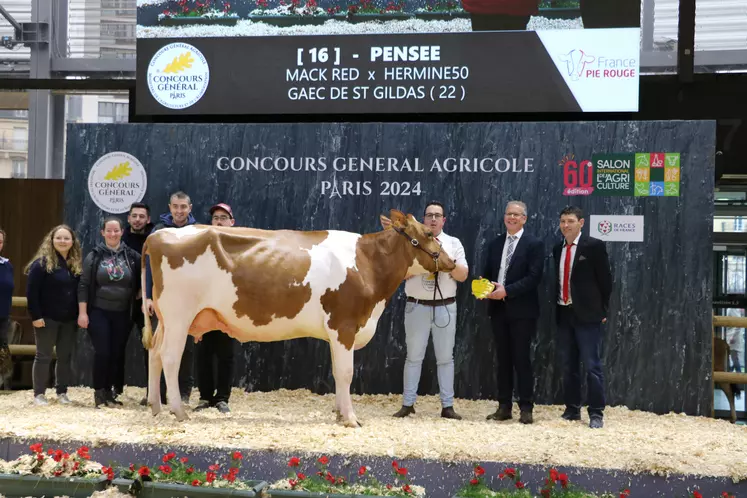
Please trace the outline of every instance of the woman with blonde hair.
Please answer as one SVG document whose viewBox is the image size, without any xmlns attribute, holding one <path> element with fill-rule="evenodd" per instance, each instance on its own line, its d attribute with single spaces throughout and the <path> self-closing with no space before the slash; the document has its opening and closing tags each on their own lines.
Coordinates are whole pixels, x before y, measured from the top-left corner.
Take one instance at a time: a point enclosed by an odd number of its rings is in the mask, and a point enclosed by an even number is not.
<svg viewBox="0 0 747 498">
<path fill-rule="evenodd" d="M 57 359 L 55 373 L 58 401 L 62 404 L 69 404 L 67 389 L 72 380 L 72 365 L 77 337 L 77 326 L 78 308 L 77 289 L 82 269 L 82 250 L 78 239 L 70 227 L 63 224 L 52 229 L 43 239 L 34 257 L 24 270 L 28 275 L 26 294 L 28 301 L 28 310 L 33 322 L 36 346 L 36 354 L 33 365 L 32 373 L 35 401 L 36 405 L 48 405 L 45 394 L 53 348 L 56 346 Z"/>
</svg>

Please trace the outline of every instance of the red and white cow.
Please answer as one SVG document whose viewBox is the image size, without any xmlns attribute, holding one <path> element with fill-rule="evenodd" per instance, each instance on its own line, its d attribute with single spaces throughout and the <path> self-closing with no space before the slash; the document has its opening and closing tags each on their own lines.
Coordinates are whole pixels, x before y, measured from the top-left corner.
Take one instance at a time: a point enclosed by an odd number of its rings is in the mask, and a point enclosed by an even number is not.
<svg viewBox="0 0 747 498">
<path fill-rule="evenodd" d="M 188 334 L 198 339 L 209 330 L 220 330 L 241 342 L 254 341 L 266 342 L 311 337 L 329 342 L 336 388 L 336 410 L 345 425 L 351 427 L 360 425 L 353 410 L 350 389 L 353 373 L 354 350 L 364 347 L 371 339 L 387 303 L 406 276 L 439 271 L 451 272 L 456 266 L 427 229 L 411 215 L 392 209 L 389 218 L 380 216 L 384 231 L 363 235 L 341 231 L 315 231 L 311 232 L 193 225 L 181 228 L 162 229 L 149 236 L 143 248 L 143 287 L 145 279 L 145 257 L 149 254 L 153 281 L 153 302 L 159 321 L 152 346 L 151 322 L 146 310 L 142 344 L 149 349 L 149 401 L 154 415 L 160 412 L 160 375 L 164 371 L 170 409 L 180 421 L 187 418 L 181 402 L 177 379 L 180 362 Z"/>
</svg>

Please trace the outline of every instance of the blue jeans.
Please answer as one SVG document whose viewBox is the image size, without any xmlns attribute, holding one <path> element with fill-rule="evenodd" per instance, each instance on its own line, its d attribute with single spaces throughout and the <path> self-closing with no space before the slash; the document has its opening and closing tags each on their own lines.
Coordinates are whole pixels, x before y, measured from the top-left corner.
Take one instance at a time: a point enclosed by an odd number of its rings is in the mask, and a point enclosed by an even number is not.
<svg viewBox="0 0 747 498">
<path fill-rule="evenodd" d="M 580 322 L 576 319 L 572 309 L 566 309 L 559 307 L 560 318 L 558 326 L 557 344 L 562 357 L 564 392 L 564 399 L 566 407 L 573 410 L 580 411 L 581 405 L 581 382 L 579 361 L 583 362 L 586 371 L 587 389 L 587 400 L 589 416 L 603 416 L 603 411 L 606 405 L 604 383 L 604 377 L 600 354 L 602 334 L 601 323 L 586 323 Z"/>
<path fill-rule="evenodd" d="M 404 372 L 403 406 L 413 406 L 417 396 L 417 390 L 421 374 L 423 360 L 425 356 L 429 338 L 432 331 L 434 348 L 437 364 L 437 373 L 441 403 L 444 408 L 453 406 L 454 392 L 454 369 L 453 352 L 455 340 L 457 309 L 456 303 L 435 307 L 408 302 L 406 305 L 404 322 L 406 335 L 407 355 Z"/>
</svg>

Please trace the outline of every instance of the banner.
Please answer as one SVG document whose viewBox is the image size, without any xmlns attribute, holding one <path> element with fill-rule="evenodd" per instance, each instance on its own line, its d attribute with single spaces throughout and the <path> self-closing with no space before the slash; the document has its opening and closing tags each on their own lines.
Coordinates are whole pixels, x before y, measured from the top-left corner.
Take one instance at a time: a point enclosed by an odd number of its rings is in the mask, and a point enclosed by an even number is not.
<svg viewBox="0 0 747 498">
<path fill-rule="evenodd" d="M 318 114 L 373 114 L 471 112 L 634 112 L 638 110 L 640 35 L 639 0 L 569 1 L 557 8 L 540 0 L 508 0 L 499 6 L 485 0 L 404 0 L 383 4 L 384 0 L 205 0 L 174 0 L 138 5 L 137 18 L 137 115 Z"/>
<path fill-rule="evenodd" d="M 496 392 L 494 339 L 485 304 L 470 295 L 470 281 L 483 275 L 489 243 L 505 231 L 503 212 L 509 200 L 525 201 L 529 212 L 524 229 L 544 241 L 545 263 L 539 288 L 541 309 L 535 350 L 537 403 L 559 402 L 561 376 L 556 367 L 554 288 L 558 279 L 551 249 L 562 240 L 558 215 L 569 204 L 579 205 L 586 213 L 583 233 L 611 241 L 619 234 L 631 238 L 645 230 L 645 243 L 607 243 L 614 283 L 605 333 L 605 364 L 609 403 L 655 411 L 683 410 L 699 414 L 711 396 L 709 351 L 711 330 L 712 242 L 715 124 L 711 122 L 643 122 L 522 123 L 292 124 L 70 124 L 67 136 L 67 171 L 65 181 L 65 219 L 79 235 L 86 252 L 101 240 L 100 221 L 108 212 L 119 212 L 119 202 L 99 208 L 97 197 L 137 194 L 138 167 L 123 168 L 124 159 L 109 161 L 99 174 L 112 177 L 105 186 L 89 184 L 91 173 L 111 153 L 135 157 L 147 173 L 147 189 L 142 200 L 150 205 L 153 222 L 168 211 L 169 194 L 181 189 L 191 197 L 193 214 L 199 223 L 210 223 L 208 209 L 218 201 L 230 204 L 238 226 L 266 229 L 342 230 L 365 234 L 381 231 L 379 216 L 397 208 L 422 220 L 426 205 L 434 199 L 445 204 L 445 232 L 462 241 L 469 267 L 468 281 L 457 284 L 457 333 L 454 352 L 456 397 L 494 398 Z M 680 172 L 678 196 L 563 196 L 568 158 L 602 161 L 619 153 L 635 158 L 642 151 L 678 151 Z M 333 391 L 328 344 L 312 338 L 284 342 L 244 344 L 238 365 L 236 383 L 252 390 L 305 387 L 319 393 Z M 388 304 L 372 342 L 356 353 L 355 393 L 400 393 L 406 352 L 404 327 L 405 301 L 401 285 Z M 437 393 L 435 360 L 430 349 L 424 364 L 420 392 Z M 138 341 L 130 341 L 130 354 L 143 354 Z M 682 375 L 662 377 L 658 371 L 678 371 Z M 132 359 L 133 371 L 142 361 Z"/>
</svg>

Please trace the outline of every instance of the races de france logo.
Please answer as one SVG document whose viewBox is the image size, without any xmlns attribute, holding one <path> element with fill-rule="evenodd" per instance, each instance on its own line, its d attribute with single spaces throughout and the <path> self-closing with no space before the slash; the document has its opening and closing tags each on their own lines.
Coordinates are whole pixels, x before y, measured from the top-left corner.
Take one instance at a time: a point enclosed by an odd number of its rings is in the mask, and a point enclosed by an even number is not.
<svg viewBox="0 0 747 498">
<path fill-rule="evenodd" d="M 612 232 L 612 223 L 606 220 L 605 220 L 598 223 L 598 229 L 599 233 L 603 235 L 607 235 Z"/>
<path fill-rule="evenodd" d="M 89 194 L 96 205 L 103 211 L 108 213 L 117 214 L 128 212 L 131 204 L 142 200 L 147 189 L 147 177 L 145 169 L 139 160 L 130 154 L 118 151 L 106 154 L 97 160 L 89 172 L 88 181 Z"/>
<path fill-rule="evenodd" d="M 201 99 L 208 87 L 210 74 L 208 64 L 203 54 L 195 47 L 186 43 L 179 42 L 169 44 L 163 47 L 153 56 L 148 67 L 147 78 L 148 86 L 152 96 L 163 106 L 172 109 L 184 109 L 193 105 Z"/>
</svg>

